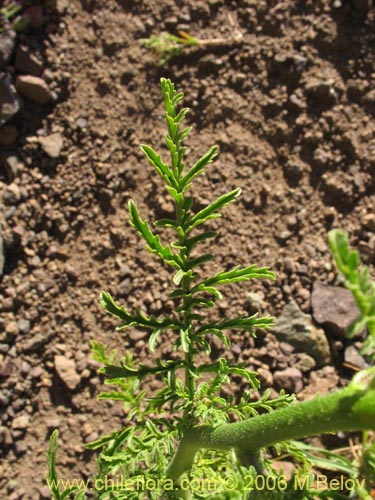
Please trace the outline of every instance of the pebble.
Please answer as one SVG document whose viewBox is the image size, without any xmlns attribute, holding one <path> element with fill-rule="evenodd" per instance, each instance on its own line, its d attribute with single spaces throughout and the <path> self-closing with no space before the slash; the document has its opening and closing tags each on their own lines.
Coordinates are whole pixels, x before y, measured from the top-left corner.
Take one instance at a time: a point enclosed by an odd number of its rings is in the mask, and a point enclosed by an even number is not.
<svg viewBox="0 0 375 500">
<path fill-rule="evenodd" d="M 4 124 L 14 116 L 16 115 L 20 108 L 20 101 L 19 96 L 12 82 L 12 80 L 9 74 L 2 73 L 0 76 L 0 126 Z"/>
<path fill-rule="evenodd" d="M 30 421 L 30 417 L 27 415 L 21 415 L 19 416 L 14 418 L 11 425 L 13 431 L 14 430 L 25 430 L 28 428 Z"/>
<path fill-rule="evenodd" d="M 18 329 L 20 333 L 25 334 L 29 333 L 30 329 L 30 321 L 27 319 L 19 319 L 18 322 Z"/>
<path fill-rule="evenodd" d="M 36 333 L 32 338 L 28 340 L 21 346 L 20 345 L 20 350 L 24 352 L 31 352 L 38 351 L 47 341 L 48 340 L 45 334 L 40 333 Z"/>
<path fill-rule="evenodd" d="M 14 30 L 7 30 L 0 33 L 0 70 L 5 68 L 10 62 L 14 51 L 15 50 L 17 34 Z"/>
<path fill-rule="evenodd" d="M 130 330 L 128 330 L 128 337 L 134 342 L 138 342 L 136 341 L 142 340 L 146 338 L 148 334 L 147 331 L 143 331 L 132 329 Z"/>
<path fill-rule="evenodd" d="M 13 440 L 10 429 L 8 427 L 4 426 L 0 426 L 0 441 L 3 445 L 7 446 L 11 446 L 13 442 Z"/>
<path fill-rule="evenodd" d="M 50 101 L 51 97 L 50 91 L 48 85 L 42 78 L 30 75 L 18 75 L 16 81 L 16 87 L 19 92 L 26 98 L 34 102 L 41 104 L 46 104 Z"/>
<path fill-rule="evenodd" d="M 77 372 L 75 363 L 73 359 L 66 358 L 66 357 L 61 355 L 57 355 L 54 360 L 55 370 L 62 382 L 66 385 L 68 389 L 73 390 L 78 386 L 81 381 L 81 377 Z"/>
<path fill-rule="evenodd" d="M 331 286 L 325 285 L 318 281 L 314 281 L 311 298 L 311 302 L 313 317 L 318 324 L 323 325 L 327 332 L 339 337 L 345 337 L 345 333 L 350 324 L 359 316 L 359 311 L 351 292 L 343 287 Z"/>
<path fill-rule="evenodd" d="M 352 345 L 346 347 L 345 351 L 344 356 L 345 363 L 347 363 L 352 366 L 360 369 L 364 369 L 368 367 L 368 365 L 365 360 L 356 348 Z"/>
<path fill-rule="evenodd" d="M 274 383 L 280 387 L 284 389 L 293 393 L 299 393 L 303 388 L 303 377 L 302 372 L 297 368 L 293 367 L 289 367 L 283 370 L 274 372 L 273 377 Z"/>
<path fill-rule="evenodd" d="M 296 352 L 304 352 L 312 356 L 316 362 L 317 366 L 321 366 L 330 362 L 330 350 L 328 341 L 323 330 L 318 328 L 313 324 L 312 319 L 308 314 L 303 313 L 295 302 L 293 300 L 285 306 L 271 331 L 275 334 L 277 338 L 290 344 L 295 347 Z"/>
<path fill-rule="evenodd" d="M 60 133 L 54 133 L 50 135 L 45 137 L 39 137 L 39 142 L 42 148 L 47 154 L 50 158 L 59 158 L 61 150 L 63 146 L 63 138 Z"/>
</svg>

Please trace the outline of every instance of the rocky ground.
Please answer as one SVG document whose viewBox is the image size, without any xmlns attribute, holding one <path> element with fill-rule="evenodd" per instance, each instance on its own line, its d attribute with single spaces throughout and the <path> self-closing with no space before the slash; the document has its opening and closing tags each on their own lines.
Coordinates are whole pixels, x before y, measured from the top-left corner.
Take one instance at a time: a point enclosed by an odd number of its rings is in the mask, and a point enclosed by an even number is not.
<svg viewBox="0 0 375 500">
<path fill-rule="evenodd" d="M 219 313 L 248 313 L 258 310 L 278 316 L 274 332 L 254 338 L 234 332 L 231 355 L 257 369 L 265 387 L 295 391 L 301 400 L 346 384 L 355 370 L 367 365 L 360 353 L 361 337 L 347 341 L 343 332 L 357 312 L 349 294 L 342 288 L 327 248 L 327 232 L 335 227 L 349 231 L 351 241 L 374 273 L 375 253 L 375 121 L 375 11 L 370 0 L 267 1 L 263 0 L 152 1 L 100 0 L 29 1 L 22 11 L 28 22 L 17 33 L 10 23 L 0 34 L 0 188 L 2 204 L 0 216 L 0 372 L 1 444 L 0 487 L 3 499 L 50 499 L 45 480 L 48 436 L 57 426 L 61 433 L 59 464 L 62 478 L 87 477 L 95 468 L 92 455 L 85 450 L 85 443 L 121 423 L 123 409 L 94 400 L 101 386 L 96 363 L 90 359 L 90 338 L 134 350 L 140 359 L 149 357 L 143 332 L 114 333 L 114 322 L 103 314 L 98 301 L 100 290 L 107 290 L 130 307 L 140 307 L 157 315 L 171 309 L 167 296 L 170 276 L 143 248 L 127 221 L 126 204 L 131 196 L 150 220 L 170 213 L 171 203 L 139 149 L 140 142 L 160 148 L 164 132 L 159 77 L 170 77 L 185 94 L 185 104 L 191 108 L 188 120 L 193 127 L 188 152 L 193 161 L 213 144 L 219 144 L 221 155 L 195 188 L 198 205 L 239 185 L 244 193 L 237 203 L 226 208 L 223 218 L 212 226 L 218 229 L 216 267 L 253 264 L 270 266 L 278 275 L 275 283 L 262 282 L 230 287 L 220 304 Z M 163 31 L 177 34 L 180 29 L 201 39 L 221 38 L 221 44 L 190 48 L 160 68 L 157 57 L 140 42 Z M 222 345 L 215 345 L 214 356 L 223 355 Z"/>
</svg>

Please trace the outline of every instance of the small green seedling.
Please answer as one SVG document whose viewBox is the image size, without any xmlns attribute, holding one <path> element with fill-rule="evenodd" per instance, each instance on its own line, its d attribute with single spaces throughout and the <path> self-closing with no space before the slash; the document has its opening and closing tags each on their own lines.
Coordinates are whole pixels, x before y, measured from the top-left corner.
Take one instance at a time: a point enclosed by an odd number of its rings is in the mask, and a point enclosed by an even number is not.
<svg viewBox="0 0 375 500">
<path fill-rule="evenodd" d="M 117 303 L 109 292 L 102 292 L 100 300 L 105 310 L 118 321 L 117 332 L 132 327 L 148 331 L 149 361 L 143 364 L 134 359 L 133 353 L 127 351 L 118 361 L 116 353 L 95 341 L 92 345 L 95 359 L 104 365 L 100 370 L 111 389 L 99 395 L 99 399 L 119 401 L 123 404 L 125 422 L 122 428 L 87 445 L 91 450 L 99 450 L 97 475 L 84 487 L 60 482 L 56 470 L 57 431 L 51 436 L 48 483 L 54 500 L 63 500 L 73 495 L 76 500 L 86 499 L 86 489 L 90 489 L 90 498 L 130 500 L 151 499 L 175 500 L 179 499 L 244 500 L 248 498 L 347 498 L 316 490 L 310 481 L 302 481 L 301 474 L 311 476 L 314 452 L 293 440 L 329 432 L 375 429 L 375 367 L 359 373 L 347 387 L 336 392 L 301 403 L 296 403 L 294 396 L 282 393 L 274 400 L 266 390 L 258 399 L 254 396 L 260 388 L 257 374 L 244 364 L 232 361 L 229 356 L 231 331 L 237 330 L 251 336 L 273 325 L 272 317 L 220 315 L 214 311 L 226 285 L 262 279 L 275 279 L 271 269 L 254 265 L 221 270 L 208 275 L 206 264 L 215 258 L 211 252 L 217 235 L 209 226 L 210 220 L 219 218 L 221 210 L 241 196 L 239 187 L 222 194 L 203 208 L 197 208 L 192 193 L 193 180 L 203 175 L 218 153 L 218 148 L 213 146 L 193 164 L 188 164 L 184 142 L 191 129 L 182 125 L 189 109 L 179 107 L 183 94 L 176 91 L 172 81 L 162 78 L 161 83 L 167 127 L 165 139 L 170 158 L 168 163 L 148 145 L 140 146 L 149 163 L 161 179 L 174 204 L 174 215 L 154 222 L 153 226 L 144 219 L 134 201 L 129 200 L 129 218 L 131 224 L 150 252 L 172 272 L 168 298 L 174 302 L 174 309 L 169 315 L 158 317 L 139 309 L 132 311 Z M 342 233 L 336 231 L 329 236 L 333 254 L 362 306 L 360 325 L 368 324 L 370 336 L 374 336 L 373 284 L 369 284 L 369 272 L 361 270 Z M 355 487 L 356 494 L 368 499 L 374 474 L 375 452 L 367 440 L 360 464 L 347 463 L 334 454 L 315 458 L 315 463 L 331 462 L 332 468 L 358 480 Z M 296 460 L 296 469 L 291 479 L 273 470 L 271 447 L 274 453 L 284 450 Z M 211 360 L 212 339 L 215 335 L 229 353 L 217 359 Z M 174 236 L 167 243 L 161 239 L 164 229 Z M 169 355 L 161 357 L 160 344 L 169 347 Z M 245 390 L 238 396 L 236 387 L 240 381 Z M 232 395 L 223 390 L 230 383 Z M 150 381 L 154 382 L 154 391 L 149 390 Z"/>
<path fill-rule="evenodd" d="M 240 43 L 243 39 L 243 35 L 241 31 L 235 27 L 234 22 L 231 16 L 228 16 L 229 24 L 231 28 L 231 34 L 227 37 L 219 37 L 202 39 L 192 36 L 184 31 L 179 30 L 177 36 L 167 32 L 163 32 L 158 35 L 153 35 L 148 39 L 143 39 L 142 42 L 146 47 L 151 49 L 156 54 L 160 66 L 164 65 L 174 58 L 180 55 L 188 48 L 194 46 L 203 48 L 204 47 L 212 48 L 218 46 L 223 46 Z"/>
<path fill-rule="evenodd" d="M 29 22 L 28 18 L 21 15 L 25 7 L 25 3 L 23 4 L 19 2 L 13 1 L 8 4 L 0 9 L 0 33 L 4 31 L 7 27 L 16 31 L 20 31 L 24 30 L 27 26 Z"/>
</svg>

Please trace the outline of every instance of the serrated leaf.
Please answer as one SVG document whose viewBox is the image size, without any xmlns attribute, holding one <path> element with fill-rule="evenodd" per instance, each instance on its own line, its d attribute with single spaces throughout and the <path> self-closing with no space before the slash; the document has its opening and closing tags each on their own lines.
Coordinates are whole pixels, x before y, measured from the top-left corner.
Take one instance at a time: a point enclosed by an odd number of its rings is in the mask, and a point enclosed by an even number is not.
<svg viewBox="0 0 375 500">
<path fill-rule="evenodd" d="M 234 190 L 219 197 L 213 202 L 190 218 L 185 229 L 186 233 L 190 232 L 194 228 L 210 219 L 222 216 L 216 211 L 226 206 L 235 200 L 241 193 L 241 189 L 239 188 Z"/>
<path fill-rule="evenodd" d="M 253 265 L 243 268 L 236 267 L 229 271 L 221 272 L 210 278 L 209 278 L 198 284 L 192 289 L 192 293 L 199 291 L 203 291 L 208 287 L 215 285 L 219 285 L 238 282 L 258 278 L 271 279 L 275 279 L 275 274 L 266 267 L 260 268 Z"/>
<path fill-rule="evenodd" d="M 160 321 L 156 319 L 152 314 L 150 317 L 145 316 L 138 308 L 134 314 L 132 314 L 125 309 L 125 307 L 117 305 L 111 295 L 107 292 L 101 292 L 100 297 L 100 301 L 106 312 L 121 320 L 121 323 L 115 328 L 118 330 L 133 326 L 137 326 L 149 329 L 149 328 L 154 329 L 154 328 L 165 329 L 169 328 L 173 329 L 177 329 L 180 327 L 180 323 L 166 318 Z"/>
<path fill-rule="evenodd" d="M 221 331 L 229 329 L 242 329 L 251 333 L 252 333 L 255 328 L 267 329 L 274 325 L 274 317 L 264 317 L 258 318 L 256 314 L 252 316 L 247 318 L 242 318 L 226 319 L 220 322 L 214 322 L 203 325 L 196 331 L 196 335 L 200 335 L 204 333 L 209 333 L 217 330 Z"/>
<path fill-rule="evenodd" d="M 143 144 L 140 147 L 142 151 L 148 159 L 149 163 L 153 166 L 160 176 L 160 177 L 166 181 L 168 185 L 177 187 L 177 182 L 172 172 L 167 165 L 163 162 L 161 158 L 150 146 Z"/>
<path fill-rule="evenodd" d="M 187 269 L 191 270 L 192 269 L 207 262 L 214 260 L 216 258 L 211 254 L 205 254 L 201 256 L 193 259 L 189 259 L 185 265 Z"/>
<path fill-rule="evenodd" d="M 148 341 L 150 351 L 153 352 L 155 351 L 158 340 L 158 338 L 162 330 L 160 329 L 155 329 L 152 333 L 149 339 L 149 343 Z"/>
<path fill-rule="evenodd" d="M 192 179 L 193 179 L 202 173 L 207 165 L 211 163 L 218 153 L 218 146 L 212 146 L 207 153 L 200 158 L 183 177 L 180 182 L 180 187 L 184 190 L 186 190 L 188 186 Z"/>
<path fill-rule="evenodd" d="M 345 333 L 348 338 L 351 338 L 357 335 L 363 331 L 366 327 L 367 321 L 367 317 L 364 317 L 360 316 L 357 318 L 350 324 Z"/>
<path fill-rule="evenodd" d="M 188 353 L 189 351 L 191 341 L 189 337 L 189 331 L 185 329 L 181 329 L 180 332 L 180 339 L 181 345 L 183 352 Z"/>
<path fill-rule="evenodd" d="M 157 254 L 165 262 L 171 266 L 179 269 L 182 265 L 182 261 L 180 257 L 172 252 L 168 245 L 164 246 L 161 244 L 159 236 L 153 234 L 146 222 L 142 220 L 138 211 L 136 204 L 131 199 L 129 202 L 129 215 L 131 223 L 137 231 L 146 241 L 148 249 L 153 253 Z"/>
<path fill-rule="evenodd" d="M 163 218 L 154 222 L 154 225 L 157 227 L 168 227 L 172 228 L 177 229 L 178 225 L 178 221 L 177 223 L 175 220 L 167 218 Z"/>
<path fill-rule="evenodd" d="M 217 236 L 217 232 L 213 231 L 207 231 L 190 238 L 189 238 L 185 240 L 185 245 L 188 251 L 189 254 L 191 251 L 196 245 L 209 239 Z"/>
<path fill-rule="evenodd" d="M 170 186 L 167 186 L 166 188 L 168 192 L 169 192 L 176 203 L 181 204 L 183 200 L 183 193 L 179 192 L 174 188 Z"/>
</svg>

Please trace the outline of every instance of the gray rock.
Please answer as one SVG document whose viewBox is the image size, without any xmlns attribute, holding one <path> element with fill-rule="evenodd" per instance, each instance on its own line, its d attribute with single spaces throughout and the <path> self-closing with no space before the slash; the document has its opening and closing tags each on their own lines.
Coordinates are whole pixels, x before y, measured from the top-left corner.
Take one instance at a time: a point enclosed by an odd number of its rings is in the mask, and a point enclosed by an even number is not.
<svg viewBox="0 0 375 500">
<path fill-rule="evenodd" d="M 322 366 L 330 362 L 330 348 L 326 337 L 324 331 L 313 324 L 312 319 L 309 315 L 302 312 L 296 303 L 292 301 L 284 307 L 275 325 L 271 330 L 279 339 L 288 343 L 295 347 L 296 351 L 300 352 L 304 352 L 312 356 L 315 360 L 318 367 Z"/>
<path fill-rule="evenodd" d="M 0 34 L 0 69 L 4 69 L 10 62 L 12 56 L 15 49 L 16 41 L 17 36 L 15 31 L 11 30 L 6 30 Z"/>
<path fill-rule="evenodd" d="M 294 367 L 289 367 L 281 371 L 274 372 L 273 377 L 274 383 L 280 387 L 286 390 L 291 392 L 296 393 L 300 392 L 303 388 L 303 377 L 302 372 L 298 369 Z"/>
<path fill-rule="evenodd" d="M 22 318 L 18 320 L 18 328 L 20 332 L 20 333 L 25 334 L 29 333 L 30 329 L 30 321 L 27 319 L 22 319 Z"/>
<path fill-rule="evenodd" d="M 345 331 L 349 326 L 360 314 L 357 306 L 351 292 L 344 288 L 335 286 L 327 286 L 316 280 L 313 285 L 313 289 L 311 297 L 311 302 L 314 320 L 319 324 L 323 326 L 327 332 L 340 337 L 345 337 Z"/>
<path fill-rule="evenodd" d="M 58 158 L 63 145 L 63 138 L 60 133 L 54 133 L 48 136 L 39 138 L 39 142 L 43 150 L 52 158 Z"/>
<path fill-rule="evenodd" d="M 345 363 L 349 364 L 350 366 L 355 367 L 360 369 L 364 369 L 368 367 L 368 365 L 357 349 L 352 345 L 346 347 L 345 351 L 344 356 Z"/>
<path fill-rule="evenodd" d="M 35 76 L 29 75 L 19 75 L 16 80 L 16 87 L 20 94 L 26 98 L 32 101 L 37 103 L 44 104 L 48 103 L 51 98 L 50 90 L 46 82 L 41 78 Z"/>
<path fill-rule="evenodd" d="M 312 357 L 307 354 L 303 353 L 298 354 L 298 359 L 294 365 L 297 368 L 303 372 L 308 372 L 312 370 L 312 369 L 316 367 L 316 361 Z"/>
<path fill-rule="evenodd" d="M 1 72 L 0 77 L 0 125 L 2 125 L 12 118 L 20 109 L 20 100 L 17 92 L 12 82 L 10 75 Z"/>
<path fill-rule="evenodd" d="M 56 355 L 54 360 L 56 372 L 61 380 L 67 387 L 68 389 L 73 390 L 78 386 L 81 380 L 80 376 L 77 372 L 75 363 L 73 359 L 66 358 L 65 356 L 60 355 Z"/>
</svg>

